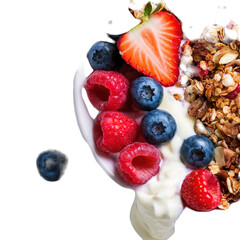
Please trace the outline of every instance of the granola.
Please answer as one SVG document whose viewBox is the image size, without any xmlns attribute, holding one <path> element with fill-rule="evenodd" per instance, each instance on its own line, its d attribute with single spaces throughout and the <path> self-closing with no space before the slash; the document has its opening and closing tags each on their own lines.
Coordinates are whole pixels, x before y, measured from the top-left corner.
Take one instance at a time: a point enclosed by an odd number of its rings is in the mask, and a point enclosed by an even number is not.
<svg viewBox="0 0 240 240">
<path fill-rule="evenodd" d="M 188 58 L 188 67 L 191 71 L 185 70 L 180 78 L 180 85 L 185 89 L 184 96 L 185 101 L 189 102 L 188 114 L 196 119 L 194 129 L 196 133 L 207 137 L 215 144 L 215 153 L 213 161 L 209 164 L 208 169 L 219 178 L 221 185 L 222 199 L 219 209 L 228 209 L 231 203 L 239 200 L 240 196 L 240 185 L 239 178 L 240 168 L 239 164 L 240 148 L 240 47 L 240 41 L 224 41 L 227 39 L 224 34 L 224 28 L 219 26 L 215 26 L 211 28 L 206 28 L 200 40 L 192 41 L 186 41 L 182 48 L 182 54 L 184 61 Z"/>
</svg>

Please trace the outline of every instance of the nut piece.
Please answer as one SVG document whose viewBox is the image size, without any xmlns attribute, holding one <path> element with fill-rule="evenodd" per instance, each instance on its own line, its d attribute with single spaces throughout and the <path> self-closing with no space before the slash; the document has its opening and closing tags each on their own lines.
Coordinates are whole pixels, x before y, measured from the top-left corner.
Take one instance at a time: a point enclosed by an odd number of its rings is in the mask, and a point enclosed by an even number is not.
<svg viewBox="0 0 240 240">
<path fill-rule="evenodd" d="M 216 163 L 221 167 L 225 166 L 225 159 L 224 152 L 224 148 L 220 146 L 221 147 L 216 147 L 215 150 L 214 154 Z"/>
<path fill-rule="evenodd" d="M 174 96 L 175 100 L 180 101 L 182 100 L 182 96 L 179 94 L 173 94 L 173 98 Z"/>
<path fill-rule="evenodd" d="M 221 75 L 219 74 L 215 74 L 214 76 L 214 80 L 218 82 L 221 80 Z"/>
<path fill-rule="evenodd" d="M 237 58 L 239 53 L 237 51 L 233 50 L 230 48 L 226 46 L 227 47 L 224 47 L 219 50 L 215 53 L 213 57 L 213 61 L 214 63 L 223 64 L 227 64 L 231 62 Z"/>
<path fill-rule="evenodd" d="M 224 154 L 225 166 L 223 167 L 230 168 L 231 165 L 234 164 L 238 164 L 239 162 L 239 158 L 237 153 L 229 149 L 224 149 L 223 152 L 224 150 Z"/>
<path fill-rule="evenodd" d="M 229 87 L 234 86 L 235 83 L 231 75 L 229 74 L 224 74 L 222 78 L 222 83 L 225 87 Z"/>
<path fill-rule="evenodd" d="M 240 59 L 237 59 L 227 64 L 226 67 L 236 66 L 234 65 L 239 66 L 240 66 Z"/>
<path fill-rule="evenodd" d="M 194 45 L 193 50 L 193 58 L 195 62 L 199 62 L 206 59 L 204 58 L 209 54 L 211 54 L 216 51 L 212 43 L 210 43 L 204 40 L 200 40 Z"/>
<path fill-rule="evenodd" d="M 198 119 L 197 119 L 194 125 L 194 131 L 198 134 L 206 136 L 209 136 L 210 134 L 209 132 L 203 123 Z"/>
<path fill-rule="evenodd" d="M 191 103 L 188 109 L 188 114 L 193 117 L 198 118 L 202 118 L 206 113 L 208 109 L 209 105 L 210 104 L 206 101 L 202 99 L 204 98 L 199 97 L 201 98 L 196 99 L 195 101 Z"/>
<path fill-rule="evenodd" d="M 181 75 L 180 78 L 180 83 L 182 87 L 187 87 L 189 81 L 189 77 L 186 75 Z"/>
<path fill-rule="evenodd" d="M 184 93 L 184 97 L 185 101 L 189 102 L 190 103 L 194 102 L 196 98 L 196 94 L 194 92 L 193 86 L 191 85 L 187 87 Z"/>
<path fill-rule="evenodd" d="M 238 135 L 239 131 L 238 125 L 236 124 L 231 123 L 227 122 L 227 124 L 226 122 L 222 128 L 223 133 L 228 136 L 230 137 L 234 137 Z"/>
</svg>

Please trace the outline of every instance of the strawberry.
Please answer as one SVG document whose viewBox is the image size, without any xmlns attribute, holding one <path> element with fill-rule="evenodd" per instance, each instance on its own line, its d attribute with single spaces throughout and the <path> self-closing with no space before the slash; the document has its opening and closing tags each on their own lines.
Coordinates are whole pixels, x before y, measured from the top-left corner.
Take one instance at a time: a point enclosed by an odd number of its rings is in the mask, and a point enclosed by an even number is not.
<svg viewBox="0 0 240 240">
<path fill-rule="evenodd" d="M 157 80 L 164 86 L 172 86 L 178 80 L 179 72 L 179 51 L 182 35 L 182 30 L 180 21 L 171 13 L 163 9 L 159 12 L 159 8 L 152 12 L 152 7 L 149 2 L 144 9 L 144 15 L 140 17 L 141 23 L 120 37 L 117 43 L 122 58 L 129 64 L 140 72 Z"/>
<path fill-rule="evenodd" d="M 214 209 L 220 204 L 221 200 L 221 190 L 220 183 L 217 177 L 210 172 L 209 170 L 205 169 L 199 169 L 192 172 L 188 175 L 186 177 L 182 184 L 181 191 L 181 195 L 188 207 L 197 211 L 209 211 Z"/>
</svg>

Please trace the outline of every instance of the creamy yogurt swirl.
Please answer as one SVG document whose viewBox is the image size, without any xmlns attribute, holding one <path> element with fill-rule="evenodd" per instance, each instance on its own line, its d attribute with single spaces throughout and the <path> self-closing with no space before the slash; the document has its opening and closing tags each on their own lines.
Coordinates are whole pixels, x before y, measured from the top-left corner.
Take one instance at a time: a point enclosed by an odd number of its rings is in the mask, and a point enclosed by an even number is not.
<svg viewBox="0 0 240 240">
<path fill-rule="evenodd" d="M 173 94 L 180 90 L 175 87 L 170 88 L 165 88 L 163 101 L 159 107 L 159 108 L 167 111 L 175 118 L 177 125 L 177 131 L 173 139 L 168 143 L 162 145 L 159 149 L 163 155 L 163 160 L 159 174 L 142 187 L 136 190 L 135 198 L 131 212 L 131 221 L 133 226 L 140 236 L 145 240 L 167 240 L 174 232 L 174 226 L 176 221 L 182 212 L 183 210 L 183 205 L 181 200 L 180 189 L 181 184 L 188 171 L 186 167 L 181 163 L 179 152 L 183 140 L 188 137 L 195 134 L 193 130 L 194 121 L 188 114 L 183 102 L 177 101 L 174 99 Z"/>
</svg>

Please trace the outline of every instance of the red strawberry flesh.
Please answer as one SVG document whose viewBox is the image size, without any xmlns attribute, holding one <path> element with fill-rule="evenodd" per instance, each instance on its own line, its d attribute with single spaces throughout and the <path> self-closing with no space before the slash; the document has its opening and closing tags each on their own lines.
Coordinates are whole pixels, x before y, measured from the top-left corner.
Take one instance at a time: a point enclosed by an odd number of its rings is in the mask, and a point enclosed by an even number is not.
<svg viewBox="0 0 240 240">
<path fill-rule="evenodd" d="M 209 211 L 214 209 L 220 204 L 221 200 L 221 190 L 220 183 L 217 177 L 210 172 L 209 170 L 203 169 L 199 169 L 192 172 L 188 175 L 186 177 L 184 181 L 183 182 L 181 190 L 181 195 L 188 207 L 197 211 Z"/>
<path fill-rule="evenodd" d="M 172 13 L 166 12 L 158 12 L 152 15 L 148 21 L 142 23 L 120 37 L 118 44 L 119 51 L 125 61 L 140 72 L 155 79 L 165 86 L 170 86 L 177 82 L 179 74 L 179 50 L 182 34 L 181 24 L 177 18 Z"/>
</svg>

